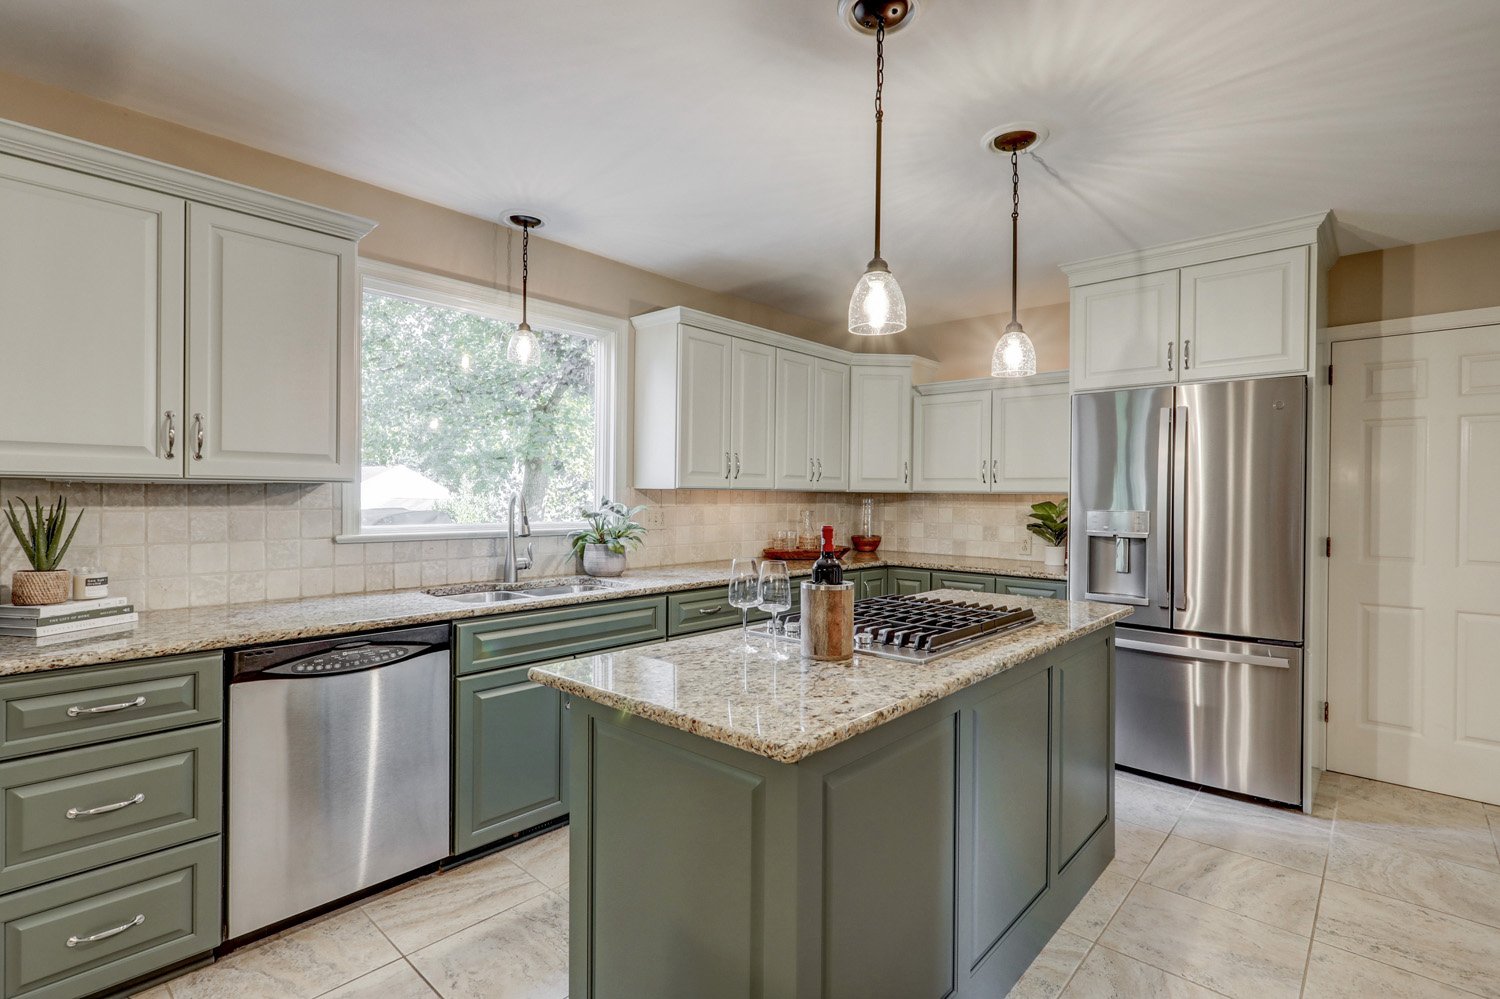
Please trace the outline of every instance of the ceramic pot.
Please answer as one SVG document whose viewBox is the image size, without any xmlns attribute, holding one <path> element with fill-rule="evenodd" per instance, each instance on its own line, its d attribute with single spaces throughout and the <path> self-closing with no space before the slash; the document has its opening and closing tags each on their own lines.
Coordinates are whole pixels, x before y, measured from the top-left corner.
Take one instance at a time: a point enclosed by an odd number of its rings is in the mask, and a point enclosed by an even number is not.
<svg viewBox="0 0 1500 999">
<path fill-rule="evenodd" d="M 854 535 L 851 539 L 854 549 L 859 552 L 874 552 L 878 549 L 881 542 L 881 535 Z"/>
<path fill-rule="evenodd" d="M 612 552 L 606 544 L 587 544 L 584 549 L 583 560 L 583 568 L 588 575 L 596 577 L 618 577 L 626 570 L 626 554 Z"/>
<path fill-rule="evenodd" d="M 13 574 L 11 600 L 15 606 L 40 606 L 68 602 L 72 593 L 72 574 L 70 570 L 37 571 L 33 570 L 18 570 Z"/>
<path fill-rule="evenodd" d="M 1065 561 L 1065 546 L 1046 546 L 1044 553 L 1044 565 L 1049 568 L 1060 569 L 1064 567 Z"/>
</svg>

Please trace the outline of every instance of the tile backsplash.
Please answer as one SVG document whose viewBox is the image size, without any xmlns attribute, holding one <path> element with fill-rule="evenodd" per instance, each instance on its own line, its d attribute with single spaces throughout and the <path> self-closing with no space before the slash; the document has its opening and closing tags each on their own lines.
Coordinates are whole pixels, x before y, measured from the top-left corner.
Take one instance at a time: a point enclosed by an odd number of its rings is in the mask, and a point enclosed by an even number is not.
<svg viewBox="0 0 1500 999">
<path fill-rule="evenodd" d="M 166 609 L 410 588 L 496 579 L 500 576 L 503 547 L 498 539 L 448 540 L 338 544 L 332 539 L 341 531 L 342 487 L 335 485 L 242 484 L 236 485 L 87 483 L 0 479 L 0 499 L 42 497 L 46 503 L 61 493 L 85 513 L 65 562 L 68 566 L 99 565 L 110 571 L 112 594 L 129 596 L 139 609 Z M 649 506 L 638 518 L 648 530 L 645 546 L 629 556 L 632 565 L 640 567 L 729 559 L 740 554 L 757 554 L 778 531 L 795 527 L 803 510 L 813 510 L 815 524 L 832 523 L 841 542 L 856 528 L 863 496 L 859 494 L 656 490 L 634 494 L 629 501 Z M 924 553 L 1041 559 L 1023 526 L 1031 503 L 1050 496 L 1008 495 L 876 494 L 875 517 L 883 548 Z M 576 565 L 563 536 L 533 536 L 534 577 L 572 574 Z M 0 538 L 0 599 L 8 599 L 11 573 L 28 565 L 7 527 Z"/>
</svg>

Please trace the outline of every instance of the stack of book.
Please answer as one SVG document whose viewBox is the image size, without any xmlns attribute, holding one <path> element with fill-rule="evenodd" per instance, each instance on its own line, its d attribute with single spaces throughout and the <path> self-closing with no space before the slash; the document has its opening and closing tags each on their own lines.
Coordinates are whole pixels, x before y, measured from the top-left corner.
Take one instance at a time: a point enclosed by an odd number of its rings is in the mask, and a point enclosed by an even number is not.
<svg viewBox="0 0 1500 999">
<path fill-rule="evenodd" d="M 125 597 L 94 598 L 44 606 L 21 606 L 0 603 L 0 636 L 14 636 L 59 641 L 84 639 L 133 628 L 139 619 L 134 607 Z"/>
</svg>

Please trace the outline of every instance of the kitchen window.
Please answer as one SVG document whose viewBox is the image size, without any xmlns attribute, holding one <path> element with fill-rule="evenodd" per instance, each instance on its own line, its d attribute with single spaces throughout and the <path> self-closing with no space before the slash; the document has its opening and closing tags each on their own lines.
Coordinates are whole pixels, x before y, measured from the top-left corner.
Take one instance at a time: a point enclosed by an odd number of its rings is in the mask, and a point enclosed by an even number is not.
<svg viewBox="0 0 1500 999">
<path fill-rule="evenodd" d="M 359 481 L 345 488 L 343 541 L 368 541 L 504 535 L 510 497 L 524 495 L 535 533 L 559 533 L 578 523 L 578 509 L 615 492 L 619 390 L 617 346 L 623 339 L 623 322 L 532 300 L 530 318 L 542 350 L 532 365 L 508 361 L 505 347 L 520 318 L 519 296 L 384 264 L 361 263 L 361 467 Z"/>
</svg>

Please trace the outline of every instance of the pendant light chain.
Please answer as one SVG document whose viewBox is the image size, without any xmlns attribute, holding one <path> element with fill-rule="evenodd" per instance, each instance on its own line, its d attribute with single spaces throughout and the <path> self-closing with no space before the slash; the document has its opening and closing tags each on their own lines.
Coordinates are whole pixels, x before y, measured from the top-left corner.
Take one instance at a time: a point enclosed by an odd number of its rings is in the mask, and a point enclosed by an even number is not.
<svg viewBox="0 0 1500 999">
<path fill-rule="evenodd" d="M 1020 201 L 1019 196 L 1018 150 L 1011 150 L 1011 157 L 1013 193 L 1012 234 L 1012 323 L 1017 322 L 1018 241 L 1018 229 Z"/>
<path fill-rule="evenodd" d="M 884 58 L 883 49 L 885 34 L 885 20 L 883 16 L 877 16 L 876 39 L 877 44 L 875 106 L 875 144 L 876 148 L 875 163 L 874 258 L 880 258 L 882 167 L 883 110 Z"/>
<path fill-rule="evenodd" d="M 523 231 L 523 267 L 522 272 L 523 304 L 522 326 L 528 328 L 527 315 L 529 268 L 529 238 L 530 226 L 524 226 Z"/>
</svg>

